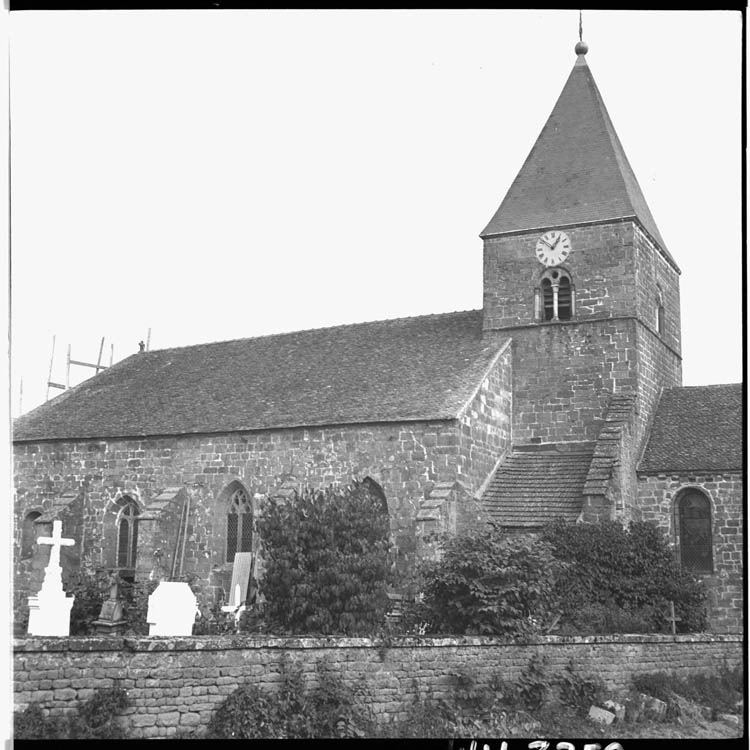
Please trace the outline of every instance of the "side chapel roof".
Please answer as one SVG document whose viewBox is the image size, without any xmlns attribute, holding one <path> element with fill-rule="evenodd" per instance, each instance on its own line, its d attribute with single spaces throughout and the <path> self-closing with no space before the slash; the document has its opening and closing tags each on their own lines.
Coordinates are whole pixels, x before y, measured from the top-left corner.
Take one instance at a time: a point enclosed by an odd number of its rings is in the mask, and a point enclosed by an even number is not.
<svg viewBox="0 0 750 750">
<path fill-rule="evenodd" d="M 473 394 L 505 341 L 482 341 L 482 311 L 478 310 L 356 324 L 137 353 L 15 420 L 14 441 L 189 434 L 375 422 L 455 419 Z"/>
<path fill-rule="evenodd" d="M 608 114 L 602 98 L 583 54 L 579 54 L 562 92 L 536 142 L 498 209 L 480 236 L 484 237 L 532 229 L 628 218 L 636 218 L 646 231 L 660 246 L 666 257 L 677 267 L 668 252 Z"/>
<path fill-rule="evenodd" d="M 564 443 L 517 446 L 503 460 L 482 496 L 482 504 L 492 520 L 503 527 L 531 528 L 542 526 L 558 517 L 571 522 L 575 522 L 582 510 L 583 489 L 592 458 L 595 443 Z"/>
<path fill-rule="evenodd" d="M 743 441 L 742 416 L 744 412 L 742 383 L 703 386 L 684 386 L 664 389 L 656 409 L 647 445 L 637 470 L 644 473 L 719 471 L 741 470 L 743 466 Z"/>
</svg>

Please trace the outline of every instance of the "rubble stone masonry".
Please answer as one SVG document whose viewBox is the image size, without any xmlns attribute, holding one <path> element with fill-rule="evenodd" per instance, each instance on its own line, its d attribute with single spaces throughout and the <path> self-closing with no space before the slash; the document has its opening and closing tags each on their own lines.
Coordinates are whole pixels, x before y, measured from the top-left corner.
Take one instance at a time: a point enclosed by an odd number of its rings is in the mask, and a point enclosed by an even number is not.
<svg viewBox="0 0 750 750">
<path fill-rule="evenodd" d="M 596 440 L 611 393 L 638 393 L 638 419 L 632 436 L 639 451 L 661 388 L 681 384 L 681 371 L 679 278 L 677 270 L 668 262 L 635 221 L 626 220 L 566 228 L 574 250 L 560 267 L 569 273 L 575 290 L 575 314 L 570 321 L 543 322 L 536 319 L 535 296 L 544 268 L 535 258 L 534 247 L 541 230 L 487 238 L 484 247 L 484 334 L 513 337 L 513 443 Z M 664 331 L 660 334 L 657 329 L 657 298 L 660 294 L 664 309 Z"/>
<path fill-rule="evenodd" d="M 168 738 L 188 731 L 200 736 L 220 702 L 242 684 L 250 683 L 271 691 L 281 678 L 282 663 L 298 664 L 308 685 L 322 674 L 334 674 L 353 689 L 366 689 L 371 707 L 379 719 L 408 719 L 409 704 L 418 692 L 436 698 L 450 698 L 456 693 L 456 675 L 464 671 L 480 682 L 496 675 L 512 680 L 524 670 L 532 657 L 542 657 L 550 673 L 559 673 L 572 661 L 580 675 L 599 675 L 612 691 L 629 689 L 632 675 L 663 670 L 680 676 L 711 671 L 724 664 L 731 668 L 742 663 L 742 637 L 725 635 L 622 635 L 581 637 L 546 636 L 514 642 L 488 637 L 408 637 L 383 640 L 364 638 L 291 638 L 248 636 L 204 636 L 188 638 L 28 638 L 15 641 L 15 710 L 22 710 L 33 701 L 54 716 L 74 711 L 76 702 L 90 698 L 96 689 L 118 686 L 128 691 L 130 703 L 122 719 L 130 738 Z"/>
<path fill-rule="evenodd" d="M 744 494 L 742 477 L 739 471 L 707 474 L 690 473 L 638 475 L 638 505 L 632 510 L 634 519 L 655 522 L 663 528 L 675 546 L 675 552 L 679 557 L 679 527 L 675 502 L 680 491 L 689 488 L 696 488 L 703 491 L 710 501 L 713 530 L 713 575 L 702 575 L 709 595 L 710 631 L 739 633 L 743 631 L 743 522 Z"/>
<path fill-rule="evenodd" d="M 77 528 L 76 545 L 65 549 L 64 571 L 80 564 L 81 554 L 89 557 L 95 566 L 108 567 L 103 540 L 108 516 L 118 497 L 129 495 L 144 509 L 168 488 L 185 488 L 190 500 L 190 516 L 183 570 L 195 573 L 205 589 L 205 603 L 212 602 L 231 581 L 231 564 L 226 564 L 226 489 L 235 481 L 241 482 L 251 496 L 271 494 L 292 476 L 299 485 L 320 488 L 369 476 L 381 485 L 387 497 L 393 536 L 401 556 L 412 557 L 416 546 L 414 524 L 420 502 L 437 482 L 460 480 L 470 493 L 479 489 L 510 442 L 510 346 L 500 352 L 498 358 L 457 420 L 371 424 L 173 437 L 16 443 L 15 450 L 16 523 L 14 604 L 17 621 L 26 613 L 26 596 L 37 593 L 49 555 L 49 547 L 37 548 L 32 558 L 20 560 L 21 525 L 29 511 L 49 511 L 57 504 L 65 535 Z M 62 508 L 59 497 L 73 490 L 74 500 Z"/>
</svg>

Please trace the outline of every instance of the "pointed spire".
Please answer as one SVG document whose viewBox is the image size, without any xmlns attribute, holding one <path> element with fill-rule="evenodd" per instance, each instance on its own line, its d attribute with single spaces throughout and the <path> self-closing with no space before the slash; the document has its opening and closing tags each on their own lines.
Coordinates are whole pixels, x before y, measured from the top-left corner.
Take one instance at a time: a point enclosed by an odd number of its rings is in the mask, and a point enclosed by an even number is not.
<svg viewBox="0 0 750 750">
<path fill-rule="evenodd" d="M 582 40 L 582 26 L 578 26 L 580 39 L 575 48 L 577 58 L 562 92 L 536 142 L 499 208 L 480 236 L 484 237 L 519 231 L 627 218 L 636 218 L 645 230 L 658 244 L 673 264 L 610 119 L 585 58 L 588 47 Z"/>
</svg>

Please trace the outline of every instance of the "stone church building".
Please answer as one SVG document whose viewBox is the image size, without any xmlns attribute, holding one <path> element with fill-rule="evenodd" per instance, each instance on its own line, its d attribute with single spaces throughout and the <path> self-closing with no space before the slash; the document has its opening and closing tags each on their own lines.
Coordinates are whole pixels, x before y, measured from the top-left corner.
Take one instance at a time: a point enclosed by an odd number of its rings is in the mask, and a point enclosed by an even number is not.
<svg viewBox="0 0 750 750">
<path fill-rule="evenodd" d="M 261 497 L 289 494 L 292 487 L 319 487 L 368 478 L 385 495 L 395 544 L 403 562 L 430 553 L 429 532 L 458 530 L 485 517 L 511 530 L 534 530 L 556 517 L 585 522 L 609 519 L 656 521 L 668 535 L 683 566 L 701 575 L 709 592 L 711 630 L 741 632 L 743 604 L 742 385 L 681 386 L 680 269 L 662 239 L 604 105 L 580 44 L 572 71 L 549 118 L 508 193 L 484 230 L 484 289 L 481 309 L 318 329 L 135 354 L 17 419 L 14 426 L 15 478 L 15 611 L 17 622 L 26 610 L 26 596 L 38 592 L 49 549 L 34 542 L 58 517 L 76 544 L 63 550 L 63 568 L 79 566 L 82 558 L 133 577 L 196 572 L 205 604 L 227 597 L 235 553 L 259 548 L 253 522 Z"/>
</svg>

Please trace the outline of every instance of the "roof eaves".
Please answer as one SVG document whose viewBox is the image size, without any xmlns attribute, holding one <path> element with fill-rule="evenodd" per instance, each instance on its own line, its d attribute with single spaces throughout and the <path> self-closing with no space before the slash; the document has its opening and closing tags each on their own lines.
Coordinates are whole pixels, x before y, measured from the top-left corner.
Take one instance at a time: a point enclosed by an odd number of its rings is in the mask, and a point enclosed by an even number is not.
<svg viewBox="0 0 750 750">
<path fill-rule="evenodd" d="M 691 465 L 689 468 L 683 467 L 678 467 L 656 468 L 652 467 L 644 468 L 638 467 L 635 474 L 646 476 L 669 475 L 698 475 L 730 473 L 742 473 L 745 469 L 741 466 L 726 466 L 722 468 L 715 467 L 703 468 Z"/>
<path fill-rule="evenodd" d="M 158 433 L 147 432 L 123 434 L 87 434 L 83 433 L 78 435 L 13 438 L 12 443 L 17 444 L 84 441 L 93 440 L 133 440 L 190 437 L 217 435 L 271 432 L 282 430 L 315 429 L 325 428 L 330 429 L 337 429 L 343 427 L 426 422 L 449 422 L 457 420 L 457 416 L 452 413 L 440 413 L 425 416 L 413 417 L 396 417 L 384 419 L 367 419 L 335 422 L 317 422 L 295 423 L 258 427 L 240 427 L 218 430 L 187 430 Z"/>
</svg>

